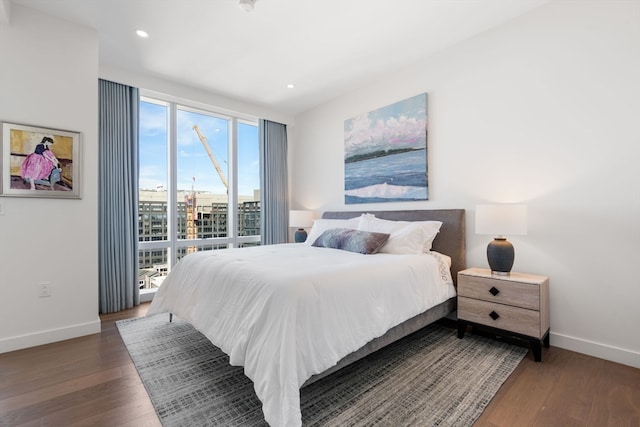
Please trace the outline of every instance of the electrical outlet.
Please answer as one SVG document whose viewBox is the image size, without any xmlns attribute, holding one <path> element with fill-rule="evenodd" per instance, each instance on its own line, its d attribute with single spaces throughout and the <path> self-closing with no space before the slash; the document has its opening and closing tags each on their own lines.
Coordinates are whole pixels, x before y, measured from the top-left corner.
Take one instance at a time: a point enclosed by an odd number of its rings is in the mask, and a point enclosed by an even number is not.
<svg viewBox="0 0 640 427">
<path fill-rule="evenodd" d="M 49 282 L 39 283 L 39 297 L 50 297 L 52 294 L 52 290 L 51 285 Z"/>
</svg>

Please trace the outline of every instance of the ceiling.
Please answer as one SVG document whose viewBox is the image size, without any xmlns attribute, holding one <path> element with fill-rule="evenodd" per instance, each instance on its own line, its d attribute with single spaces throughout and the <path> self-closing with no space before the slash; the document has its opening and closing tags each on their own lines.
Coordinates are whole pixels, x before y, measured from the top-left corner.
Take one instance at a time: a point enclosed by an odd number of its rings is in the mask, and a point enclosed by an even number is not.
<svg viewBox="0 0 640 427">
<path fill-rule="evenodd" d="M 271 108 L 282 113 L 295 115 L 358 87 L 369 84 L 389 73 L 410 65 L 437 52 L 550 1 L 546 0 L 258 0 L 252 13 L 241 10 L 236 0 L 12 0 L 14 4 L 25 6 L 98 30 L 100 65 L 142 73 L 208 91 L 218 95 Z M 147 39 L 139 38 L 135 32 L 138 28 L 150 33 Z"/>
</svg>

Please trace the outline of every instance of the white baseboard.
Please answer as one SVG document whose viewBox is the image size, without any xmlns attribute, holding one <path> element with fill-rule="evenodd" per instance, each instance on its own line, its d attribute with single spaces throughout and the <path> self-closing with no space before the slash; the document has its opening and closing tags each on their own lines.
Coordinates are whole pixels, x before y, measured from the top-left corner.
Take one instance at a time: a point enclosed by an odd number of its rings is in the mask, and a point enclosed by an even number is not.
<svg viewBox="0 0 640 427">
<path fill-rule="evenodd" d="M 607 345 L 552 332 L 550 335 L 550 340 L 551 346 L 559 347 L 565 349 L 618 363 L 636 368 L 640 368 L 640 352 L 614 347 Z"/>
<path fill-rule="evenodd" d="M 93 334 L 101 333 L 101 323 L 99 319 L 94 321 L 55 329 L 51 329 L 30 334 L 0 339 L 0 354 L 22 349 L 51 343 Z"/>
</svg>

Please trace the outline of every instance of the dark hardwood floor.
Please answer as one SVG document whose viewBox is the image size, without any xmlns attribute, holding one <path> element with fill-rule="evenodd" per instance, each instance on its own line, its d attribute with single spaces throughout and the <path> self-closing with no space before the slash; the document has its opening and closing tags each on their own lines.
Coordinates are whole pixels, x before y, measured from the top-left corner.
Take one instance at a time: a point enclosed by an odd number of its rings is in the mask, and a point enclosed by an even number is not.
<svg viewBox="0 0 640 427">
<path fill-rule="evenodd" d="M 102 333 L 94 335 L 4 354 L 0 354 L 0 426 L 130 426 L 140 427 L 161 425 L 115 326 L 115 320 L 141 316 L 147 312 L 148 304 L 115 314 L 102 316 Z M 543 363 L 535 363 L 529 353 L 499 391 L 475 425 L 480 426 L 640 426 L 640 370 L 558 348 L 543 349 Z"/>
</svg>

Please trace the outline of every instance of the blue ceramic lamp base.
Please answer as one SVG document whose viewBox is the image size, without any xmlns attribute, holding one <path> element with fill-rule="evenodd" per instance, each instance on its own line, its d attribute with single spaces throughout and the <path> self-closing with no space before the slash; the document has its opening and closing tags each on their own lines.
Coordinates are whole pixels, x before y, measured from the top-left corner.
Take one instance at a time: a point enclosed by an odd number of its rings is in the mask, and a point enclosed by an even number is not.
<svg viewBox="0 0 640 427">
<path fill-rule="evenodd" d="M 303 229 L 301 228 L 297 230 L 294 235 L 294 241 L 297 243 L 301 243 L 306 241 L 307 237 L 307 232 Z"/>
</svg>

